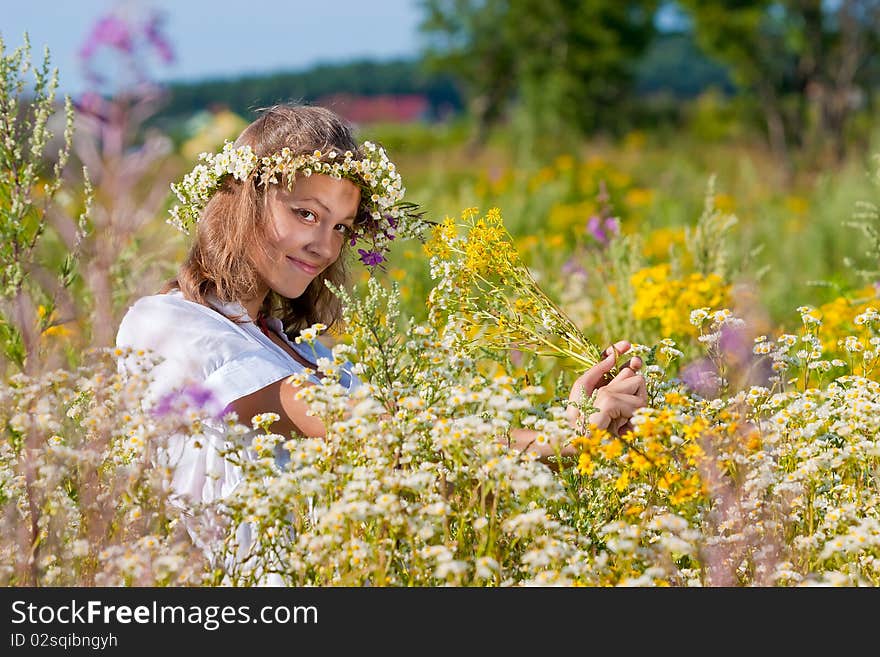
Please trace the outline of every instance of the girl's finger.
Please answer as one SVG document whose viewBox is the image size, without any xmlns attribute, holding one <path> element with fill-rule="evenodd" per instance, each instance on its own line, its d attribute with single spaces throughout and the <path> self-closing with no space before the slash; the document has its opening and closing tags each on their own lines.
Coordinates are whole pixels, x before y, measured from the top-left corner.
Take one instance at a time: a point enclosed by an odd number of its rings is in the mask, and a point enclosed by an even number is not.
<svg viewBox="0 0 880 657">
<path fill-rule="evenodd" d="M 638 357 L 634 357 L 629 360 L 627 364 L 621 368 L 616 376 L 607 383 L 609 383 L 615 379 L 620 378 L 627 378 L 637 373 L 641 368 L 644 362 Z"/>
<path fill-rule="evenodd" d="M 645 387 L 644 377 L 631 372 L 628 375 L 622 372 L 610 383 L 603 387 L 603 392 L 624 392 L 628 394 L 635 395 L 641 388 Z"/>
<path fill-rule="evenodd" d="M 590 415 L 588 419 L 590 425 L 593 425 L 601 429 L 607 429 L 611 423 L 612 417 L 606 412 L 601 410 Z"/>
<path fill-rule="evenodd" d="M 641 358 L 636 356 L 629 360 L 625 368 L 628 368 L 635 372 L 639 370 L 643 366 L 643 362 Z"/>
<path fill-rule="evenodd" d="M 621 369 L 606 385 L 610 385 L 615 382 L 624 380 L 632 377 L 636 375 L 636 372 L 627 366 Z"/>
<path fill-rule="evenodd" d="M 613 343 L 613 349 L 610 345 L 602 354 L 608 357 L 615 349 L 618 356 L 621 354 L 626 353 L 631 347 L 631 343 L 625 340 L 621 340 Z"/>
<path fill-rule="evenodd" d="M 623 393 L 617 393 L 611 392 L 601 398 L 597 398 L 596 407 L 607 412 L 614 417 L 630 416 L 639 408 L 644 406 L 642 399 L 636 395 Z"/>
<path fill-rule="evenodd" d="M 569 398 L 570 401 L 580 402 L 584 396 L 589 396 L 598 387 L 605 385 L 603 382 L 615 365 L 615 359 L 613 349 L 610 355 L 593 366 L 580 376 L 574 383 L 570 391 Z"/>
<path fill-rule="evenodd" d="M 616 435 L 621 436 L 634 431 L 634 427 L 630 420 L 628 420 L 616 429 Z"/>
<path fill-rule="evenodd" d="M 642 405 L 645 406 L 647 405 L 648 399 L 646 383 L 645 379 L 643 377 L 638 390 L 635 393 L 638 398 L 642 400 Z"/>
</svg>

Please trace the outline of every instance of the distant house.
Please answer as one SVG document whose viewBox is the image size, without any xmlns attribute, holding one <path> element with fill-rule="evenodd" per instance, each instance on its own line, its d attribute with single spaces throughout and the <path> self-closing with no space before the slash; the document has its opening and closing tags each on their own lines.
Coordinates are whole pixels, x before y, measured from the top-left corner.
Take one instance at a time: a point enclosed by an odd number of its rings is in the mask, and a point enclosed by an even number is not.
<svg viewBox="0 0 880 657">
<path fill-rule="evenodd" d="M 427 97 L 419 94 L 410 94 L 365 96 L 345 93 L 340 93 L 323 96 L 315 100 L 315 104 L 326 107 L 333 110 L 351 122 L 357 124 L 388 122 L 393 123 L 406 123 L 428 119 L 430 111 L 430 105 Z"/>
</svg>

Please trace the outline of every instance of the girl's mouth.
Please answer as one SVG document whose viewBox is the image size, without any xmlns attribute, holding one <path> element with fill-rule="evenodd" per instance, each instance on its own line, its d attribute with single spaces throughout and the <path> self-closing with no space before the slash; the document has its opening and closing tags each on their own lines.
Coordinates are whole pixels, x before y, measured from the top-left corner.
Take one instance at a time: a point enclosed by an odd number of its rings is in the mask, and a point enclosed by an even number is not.
<svg viewBox="0 0 880 657">
<path fill-rule="evenodd" d="M 316 266 L 310 265 L 306 263 L 291 257 L 287 256 L 288 261 L 301 270 L 306 273 L 313 276 L 317 274 L 320 270 L 320 268 Z"/>
</svg>

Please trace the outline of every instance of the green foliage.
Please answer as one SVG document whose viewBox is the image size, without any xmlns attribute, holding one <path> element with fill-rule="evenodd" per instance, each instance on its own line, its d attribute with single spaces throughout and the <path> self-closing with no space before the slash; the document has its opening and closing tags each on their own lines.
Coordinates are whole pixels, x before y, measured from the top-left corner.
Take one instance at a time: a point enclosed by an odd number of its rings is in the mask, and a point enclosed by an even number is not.
<svg viewBox="0 0 880 657">
<path fill-rule="evenodd" d="M 632 90 L 635 62 L 649 44 L 654 31 L 653 18 L 656 2 L 647 1 L 571 3 L 560 0 L 525 0 L 520 2 L 449 0 L 429 0 L 423 4 L 427 15 L 421 28 L 434 39 L 427 57 L 435 69 L 449 71 L 463 79 L 471 107 L 478 119 L 477 141 L 484 141 L 489 127 L 499 121 L 515 99 L 523 112 L 529 147 L 550 144 L 553 149 L 573 135 L 615 127 L 619 115 L 615 108 Z"/>
<path fill-rule="evenodd" d="M 466 0 L 428 0 L 422 4 L 427 15 L 420 28 L 433 39 L 426 56 L 427 65 L 434 71 L 449 71 L 461 81 L 470 110 L 476 117 L 478 130 L 476 139 L 481 142 L 486 138 L 485 130 L 501 118 L 508 103 L 516 91 L 516 61 L 518 56 L 515 39 L 508 17 L 509 3 L 503 0 L 489 0 L 485 3 Z"/>
<path fill-rule="evenodd" d="M 43 218 L 46 206 L 61 185 L 61 172 L 68 158 L 72 134 L 73 114 L 69 98 L 65 102 L 66 123 L 64 145 L 60 148 L 49 180 L 43 180 L 46 170 L 44 151 L 52 135 L 47 124 L 54 111 L 55 91 L 57 87 L 57 70 L 50 71 L 49 52 L 46 48 L 42 66 L 34 67 L 30 60 L 30 44 L 26 35 L 24 45 L 7 55 L 4 42 L 0 36 L 0 139 L 0 198 L 4 202 L 0 206 L 0 283 L 4 296 L 14 297 L 24 284 L 24 265 L 46 227 Z M 32 70 L 35 82 L 26 99 L 25 75 Z"/>
<path fill-rule="evenodd" d="M 729 247 L 732 229 L 738 222 L 737 216 L 717 210 L 715 203 L 715 177 L 712 175 L 707 186 L 703 212 L 693 229 L 685 227 L 685 242 L 693 255 L 695 271 L 705 275 L 716 273 L 725 280 L 731 280 L 736 263 L 730 263 Z"/>
<path fill-rule="evenodd" d="M 859 202 L 853 217 L 854 221 L 845 223 L 848 227 L 856 229 L 863 237 L 863 252 L 858 254 L 867 258 L 867 265 L 861 266 L 851 257 L 844 258 L 844 265 L 854 269 L 856 274 L 865 282 L 873 283 L 880 279 L 880 207 L 876 202 L 864 200 Z M 875 161 L 875 170 L 873 178 L 875 189 L 880 186 L 880 156 L 876 156 Z"/>
<path fill-rule="evenodd" d="M 636 65 L 636 89 L 639 93 L 648 95 L 658 93 L 670 94 L 679 99 L 696 97 L 707 89 L 714 88 L 720 89 L 726 94 L 732 93 L 735 89 L 726 68 L 710 57 L 698 47 L 695 34 L 690 31 L 658 33 Z"/>
<path fill-rule="evenodd" d="M 684 106 L 683 110 L 685 127 L 696 139 L 703 143 L 727 141 L 743 136 L 745 124 L 749 124 L 754 114 L 738 99 L 725 96 L 717 89 L 713 88 L 702 93 L 691 102 Z"/>
<path fill-rule="evenodd" d="M 847 126 L 858 105 L 853 99 L 860 94 L 869 94 L 876 84 L 877 69 L 874 54 L 880 40 L 877 24 L 880 17 L 880 3 L 870 0 L 841 3 L 802 2 L 798 0 L 741 2 L 737 0 L 725 0 L 710 3 L 699 0 L 683 0 L 682 4 L 693 18 L 694 34 L 705 51 L 727 65 L 733 78 L 741 89 L 756 96 L 763 108 L 771 145 L 780 156 L 792 149 L 806 149 L 822 156 L 828 151 L 839 161 L 843 159 Z"/>
<path fill-rule="evenodd" d="M 51 282 L 30 276 L 40 265 L 37 261 L 38 248 L 47 226 L 47 211 L 62 186 L 62 172 L 69 158 L 73 129 L 73 107 L 68 97 L 64 104 L 65 128 L 61 145 L 54 155 L 47 155 L 53 136 L 49 121 L 56 112 L 55 94 L 58 83 L 57 69 L 51 70 L 48 47 L 41 66 L 34 66 L 31 62 L 29 38 L 25 35 L 23 45 L 7 55 L 4 42 L 0 37 L 0 202 L 0 287 L 2 294 L 11 303 L 0 306 L 5 359 L 22 369 L 39 348 L 35 335 L 48 325 L 57 289 L 68 287 L 75 278 L 75 257 L 71 253 L 63 258 Z M 49 310 L 38 317 L 34 312 L 35 302 Z M 80 218 L 79 233 L 84 232 L 85 212 Z M 28 73 L 34 74 L 31 86 L 25 81 Z M 90 190 L 86 176 L 85 187 L 87 198 Z"/>
</svg>

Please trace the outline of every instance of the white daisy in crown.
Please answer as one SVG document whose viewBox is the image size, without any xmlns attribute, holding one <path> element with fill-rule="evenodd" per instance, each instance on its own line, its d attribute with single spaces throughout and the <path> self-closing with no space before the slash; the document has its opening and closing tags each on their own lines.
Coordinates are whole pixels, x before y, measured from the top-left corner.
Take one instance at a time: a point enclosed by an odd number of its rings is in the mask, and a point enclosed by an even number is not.
<svg viewBox="0 0 880 657">
<path fill-rule="evenodd" d="M 242 182 L 254 176 L 260 185 L 277 184 L 283 179 L 292 186 L 296 172 L 306 176 L 321 174 L 351 181 L 361 187 L 361 206 L 364 218 L 357 226 L 351 240 L 351 247 L 363 240 L 367 248 L 358 248 L 359 260 L 369 267 L 379 266 L 384 262 L 392 240 L 413 238 L 422 240 L 425 227 L 430 223 L 424 219 L 416 204 L 404 201 L 405 189 L 400 175 L 382 147 L 368 141 L 363 143 L 359 153 L 331 151 L 326 152 L 296 153 L 286 147 L 273 155 L 258 158 L 249 145 L 237 146 L 227 140 L 219 153 L 200 153 L 200 163 L 178 183 L 172 184 L 171 188 L 180 202 L 171 209 L 168 222 L 187 234 L 198 221 L 204 208 L 228 175 Z"/>
</svg>

